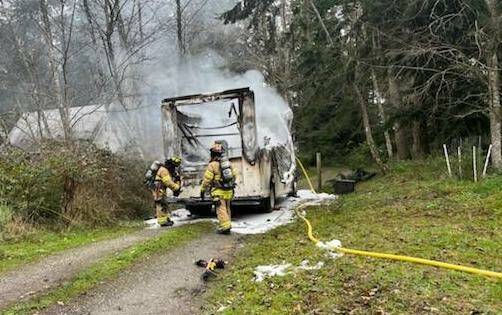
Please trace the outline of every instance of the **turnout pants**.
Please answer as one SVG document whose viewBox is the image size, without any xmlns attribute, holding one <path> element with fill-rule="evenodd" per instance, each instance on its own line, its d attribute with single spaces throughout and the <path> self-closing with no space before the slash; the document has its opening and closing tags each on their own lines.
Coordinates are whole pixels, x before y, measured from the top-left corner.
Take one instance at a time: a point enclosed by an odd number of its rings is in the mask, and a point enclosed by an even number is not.
<svg viewBox="0 0 502 315">
<path fill-rule="evenodd" d="M 218 221 L 219 219 L 219 230 L 223 230 L 222 231 L 231 229 L 231 210 L 230 206 L 231 200 L 225 199 L 221 199 L 217 200 L 217 210 L 216 210 Z"/>
<path fill-rule="evenodd" d="M 157 217 L 157 221 L 159 225 L 163 225 L 164 224 L 170 220 L 170 211 L 167 205 L 163 201 L 166 195 L 165 193 L 165 189 L 161 183 L 157 183 L 155 188 L 152 192 L 152 194 L 154 199 L 156 216 Z"/>
</svg>

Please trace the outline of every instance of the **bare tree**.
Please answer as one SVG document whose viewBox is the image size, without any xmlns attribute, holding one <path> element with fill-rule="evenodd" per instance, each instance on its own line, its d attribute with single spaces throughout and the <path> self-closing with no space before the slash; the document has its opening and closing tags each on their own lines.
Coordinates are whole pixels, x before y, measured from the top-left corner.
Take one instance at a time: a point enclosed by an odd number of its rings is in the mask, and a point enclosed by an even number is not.
<svg viewBox="0 0 502 315">
<path fill-rule="evenodd" d="M 334 42 L 330 33 L 322 17 L 313 0 L 309 0 L 309 3 L 317 18 L 325 34 L 329 45 L 332 46 L 334 45 Z"/>
<path fill-rule="evenodd" d="M 374 95 L 373 99 L 378 109 L 378 113 L 382 123 L 384 126 L 384 135 L 387 152 L 389 159 L 393 159 L 393 147 L 389 131 L 386 126 L 387 124 L 387 119 L 384 108 L 383 103 L 384 105 L 384 98 L 379 85 L 378 80 L 373 70 L 371 75 L 372 79 Z"/>
<path fill-rule="evenodd" d="M 395 135 L 396 148 L 397 152 L 397 159 L 402 160 L 408 159 L 410 155 L 406 133 L 406 129 L 400 121 L 395 121 L 393 126 Z M 394 108 L 400 108 L 402 103 L 402 99 L 398 84 L 393 72 L 389 68 L 388 83 L 388 92 L 390 101 Z"/>
<path fill-rule="evenodd" d="M 186 50 L 184 35 L 183 14 L 183 10 L 184 12 L 181 2 L 181 0 L 175 0 L 176 10 L 176 31 L 177 39 L 178 51 L 181 57 L 185 54 Z"/>
<path fill-rule="evenodd" d="M 116 99 L 125 110 L 135 107 L 134 102 L 129 101 L 138 91 L 136 80 L 141 76 L 135 69 L 148 59 L 144 51 L 156 40 L 156 35 L 164 30 L 160 25 L 151 25 L 156 22 L 154 14 L 145 18 L 143 10 L 145 2 L 138 0 L 82 0 L 82 8 L 89 26 L 88 30 L 92 40 L 91 44 L 96 49 L 100 84 L 107 87 L 103 90 L 111 103 Z M 99 57 L 101 53 L 105 60 L 104 65 L 100 62 Z"/>
<path fill-rule="evenodd" d="M 487 6 L 489 11 L 491 28 L 492 33 L 486 45 L 487 72 L 487 76 L 489 91 L 489 113 L 491 132 L 491 141 L 493 146 L 492 151 L 492 161 L 495 168 L 502 171 L 502 141 L 501 137 L 502 127 L 500 89 L 500 69 L 498 57 L 498 46 L 500 45 L 501 35 L 500 27 L 502 23 L 499 22 L 502 18 L 502 14 L 499 9 L 500 7 L 497 0 L 485 0 Z"/>
<path fill-rule="evenodd" d="M 370 121 L 369 117 L 367 104 L 368 97 L 365 97 L 362 93 L 356 82 L 360 82 L 363 81 L 359 79 L 357 73 L 356 78 L 353 87 L 356 94 L 358 103 L 360 107 L 363 124 L 364 132 L 366 137 L 366 141 L 369 148 L 372 156 L 374 160 L 383 173 L 387 173 L 389 171 L 388 167 L 384 164 L 382 160 L 376 144 L 374 140 Z M 355 69 L 356 73 L 359 70 Z"/>
<path fill-rule="evenodd" d="M 40 0 L 40 10 L 42 22 L 42 31 L 47 47 L 48 60 L 50 73 L 49 75 L 51 80 L 53 97 L 57 105 L 62 125 L 63 134 L 66 141 L 70 140 L 72 135 L 71 124 L 69 110 L 71 106 L 68 91 L 68 81 L 69 54 L 72 41 L 76 5 L 76 1 L 69 7 L 70 11 L 69 18 L 66 17 L 67 1 L 60 0 L 58 4 L 58 17 L 59 22 L 55 22 L 55 19 L 49 15 L 49 6 L 46 0 Z M 53 23 L 58 23 L 57 28 L 59 32 L 57 41 L 53 33 Z"/>
<path fill-rule="evenodd" d="M 48 102 L 47 98 L 49 93 L 47 93 L 44 83 L 39 74 L 41 67 L 37 64 L 41 54 L 37 49 L 30 48 L 22 37 L 25 35 L 19 22 L 13 14 L 9 14 L 6 10 L 2 10 L 0 24 L 5 31 L 4 46 L 4 52 L 7 58 L 5 62 L 11 62 L 9 58 L 17 57 L 18 62 L 17 65 L 24 71 L 13 71 L 9 72 L 5 70 L 9 75 L 3 80 L 5 85 L 14 85 L 12 88 L 16 90 L 15 96 L 13 102 L 18 111 L 29 110 L 35 110 L 37 114 L 37 137 L 32 139 L 33 141 L 42 140 L 46 137 L 51 137 L 51 131 L 44 111 Z M 3 124 L 6 129 L 8 124 Z M 16 116 L 21 116 L 18 112 Z"/>
</svg>

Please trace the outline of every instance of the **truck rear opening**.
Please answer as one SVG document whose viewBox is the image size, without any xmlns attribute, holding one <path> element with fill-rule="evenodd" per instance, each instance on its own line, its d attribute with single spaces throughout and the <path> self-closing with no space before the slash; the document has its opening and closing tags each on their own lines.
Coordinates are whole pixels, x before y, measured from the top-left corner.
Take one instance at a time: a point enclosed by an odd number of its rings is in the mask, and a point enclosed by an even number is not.
<svg viewBox="0 0 502 315">
<path fill-rule="evenodd" d="M 274 205 L 277 193 L 285 193 L 283 187 L 277 187 L 276 183 L 280 183 L 284 186 L 293 187 L 292 180 L 287 183 L 279 179 L 280 175 L 276 165 L 281 164 L 283 168 L 295 169 L 294 161 L 288 153 L 289 162 L 273 163 L 274 151 L 260 148 L 257 136 L 254 94 L 249 88 L 245 88 L 217 93 L 186 96 L 164 100 L 162 105 L 163 121 L 164 145 L 166 156 L 177 155 L 181 156 L 183 160 L 183 192 L 180 197 L 185 200 L 188 210 L 197 212 L 210 206 L 212 202 L 200 200 L 200 185 L 206 167 L 210 158 L 209 149 L 215 141 L 224 141 L 228 144 L 227 149 L 227 154 L 233 166 L 238 171 L 237 184 L 235 191 L 234 205 L 243 205 L 261 207 L 266 210 L 272 210 Z"/>
</svg>

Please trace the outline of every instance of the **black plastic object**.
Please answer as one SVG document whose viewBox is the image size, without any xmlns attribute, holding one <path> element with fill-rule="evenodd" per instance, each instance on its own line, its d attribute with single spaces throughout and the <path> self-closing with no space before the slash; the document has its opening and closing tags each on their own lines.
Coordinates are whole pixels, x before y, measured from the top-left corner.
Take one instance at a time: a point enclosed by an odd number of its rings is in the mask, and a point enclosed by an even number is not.
<svg viewBox="0 0 502 315">
<path fill-rule="evenodd" d="M 216 258 L 212 258 L 212 259 L 208 261 L 202 260 L 202 259 L 195 262 L 196 265 L 205 269 L 204 273 L 202 274 L 202 278 L 205 282 L 206 281 L 212 276 L 217 276 L 216 269 L 224 269 L 225 267 L 226 262 L 221 259 Z"/>
<path fill-rule="evenodd" d="M 356 181 L 352 180 L 336 180 L 334 183 L 334 188 L 335 194 L 339 195 L 352 193 L 355 191 L 355 187 Z"/>
</svg>

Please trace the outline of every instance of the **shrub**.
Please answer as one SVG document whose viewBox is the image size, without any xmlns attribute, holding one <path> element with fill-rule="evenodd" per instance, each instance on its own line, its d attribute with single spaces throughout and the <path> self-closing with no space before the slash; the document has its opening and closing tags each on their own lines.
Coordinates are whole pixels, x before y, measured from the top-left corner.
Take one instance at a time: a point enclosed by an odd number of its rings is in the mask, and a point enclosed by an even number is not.
<svg viewBox="0 0 502 315">
<path fill-rule="evenodd" d="M 344 162 L 347 166 L 353 169 L 362 168 L 369 166 L 374 164 L 368 144 L 363 143 L 353 148 L 349 154 Z"/>
<path fill-rule="evenodd" d="M 149 209 L 150 197 L 142 184 L 145 162 L 113 154 L 107 150 L 99 149 L 90 143 L 82 142 L 64 145 L 57 142 L 48 142 L 41 145 L 36 152 L 29 153 L 15 148 L 4 149 L 0 154 L 0 180 L 2 184 L 0 191 L 0 198 L 3 202 L 2 206 L 9 210 L 12 216 L 32 223 L 41 224 L 45 223 L 70 225 L 93 224 L 109 224 L 118 219 L 140 217 Z"/>
<path fill-rule="evenodd" d="M 7 205 L 5 201 L 1 200 L 0 201 L 0 234 L 3 234 L 8 223 L 11 221 L 12 217 L 12 211 Z"/>
</svg>

